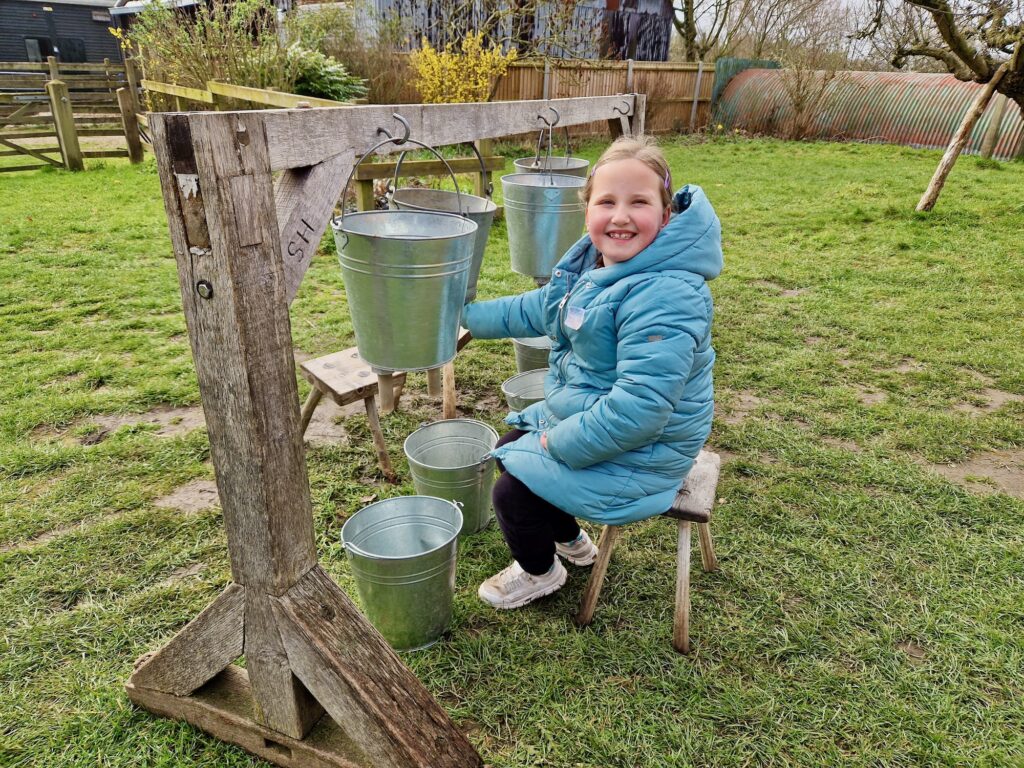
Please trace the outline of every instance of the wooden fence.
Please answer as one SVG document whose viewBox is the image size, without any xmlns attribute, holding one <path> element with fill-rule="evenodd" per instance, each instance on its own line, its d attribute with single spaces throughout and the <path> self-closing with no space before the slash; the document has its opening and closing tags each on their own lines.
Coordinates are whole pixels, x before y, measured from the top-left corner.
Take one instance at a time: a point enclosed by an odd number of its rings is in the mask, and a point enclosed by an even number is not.
<svg viewBox="0 0 1024 768">
<path fill-rule="evenodd" d="M 496 85 L 491 101 L 506 101 L 614 95 L 620 93 L 642 93 L 647 95 L 647 111 L 645 129 L 648 133 L 692 132 L 707 127 L 711 117 L 711 99 L 714 86 L 714 67 L 696 63 L 668 62 L 636 62 L 631 61 L 566 61 L 554 66 L 541 63 L 514 63 Z M 574 126 L 572 136 L 607 136 L 610 131 L 606 122 Z M 401 97 L 402 102 L 416 103 L 420 101 L 419 94 L 411 83 L 412 71 Z M 402 65 L 408 67 L 407 54 L 399 54 Z"/>
<path fill-rule="evenodd" d="M 126 90 L 130 77 L 124 65 L 112 63 L 67 64 L 50 57 L 47 62 L 0 62 L 0 157 L 24 157 L 32 160 L 28 164 L 0 165 L 0 172 L 24 170 L 53 166 L 77 170 L 83 168 L 83 158 L 108 157 L 130 157 L 134 160 L 142 158 L 137 134 L 127 136 L 118 94 L 119 89 Z M 126 139 L 126 147 L 81 150 L 79 137 L 121 137 Z"/>
</svg>

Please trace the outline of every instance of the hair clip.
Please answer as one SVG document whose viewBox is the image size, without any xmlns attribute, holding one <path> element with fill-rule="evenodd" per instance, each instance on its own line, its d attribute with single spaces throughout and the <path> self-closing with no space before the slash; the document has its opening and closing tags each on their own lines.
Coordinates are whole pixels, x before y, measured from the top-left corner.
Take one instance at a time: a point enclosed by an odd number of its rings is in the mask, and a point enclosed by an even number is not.
<svg viewBox="0 0 1024 768">
<path fill-rule="evenodd" d="M 667 191 L 670 187 L 670 174 L 668 170 L 666 170 L 664 181 L 664 187 Z"/>
</svg>

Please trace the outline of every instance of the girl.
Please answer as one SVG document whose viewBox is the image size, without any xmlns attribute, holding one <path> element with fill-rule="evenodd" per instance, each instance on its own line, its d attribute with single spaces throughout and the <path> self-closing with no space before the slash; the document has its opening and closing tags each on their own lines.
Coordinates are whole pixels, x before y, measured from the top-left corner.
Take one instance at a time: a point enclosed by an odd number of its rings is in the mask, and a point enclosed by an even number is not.
<svg viewBox="0 0 1024 768">
<path fill-rule="evenodd" d="M 552 343 L 544 400 L 506 418 L 512 426 L 493 453 L 502 472 L 493 490 L 494 508 L 515 562 L 479 586 L 479 597 L 496 608 L 516 608 L 559 589 L 568 576 L 557 554 L 576 565 L 591 565 L 598 550 L 575 519 L 618 525 L 666 512 L 710 432 L 713 412 L 712 368 L 715 356 L 710 341 L 712 301 L 707 283 L 723 269 L 719 221 L 701 188 L 687 185 L 671 198 L 671 176 L 664 155 L 647 139 L 619 138 L 600 156 L 583 191 L 587 233 L 558 262 L 547 285 L 532 292 L 465 306 L 463 324 L 478 338 L 550 336 Z"/>
</svg>

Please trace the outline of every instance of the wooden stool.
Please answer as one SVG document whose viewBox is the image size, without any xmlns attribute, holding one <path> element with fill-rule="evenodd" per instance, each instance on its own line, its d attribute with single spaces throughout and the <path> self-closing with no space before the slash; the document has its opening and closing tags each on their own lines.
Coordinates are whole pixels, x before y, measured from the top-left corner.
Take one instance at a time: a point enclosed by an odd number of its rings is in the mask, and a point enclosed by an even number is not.
<svg viewBox="0 0 1024 768">
<path fill-rule="evenodd" d="M 699 536 L 702 563 L 704 571 L 714 571 L 718 569 L 710 528 L 710 521 L 720 470 L 720 458 L 718 454 L 702 450 L 671 507 L 662 516 L 676 519 L 678 524 L 677 569 L 672 645 L 678 652 L 689 653 L 689 637 L 691 524 L 696 522 Z M 614 545 L 621 532 L 621 526 L 605 525 L 600 535 L 598 545 L 599 551 L 586 586 L 575 621 L 581 627 L 591 623 L 607 571 Z"/>
<path fill-rule="evenodd" d="M 389 373 L 385 376 L 379 375 L 359 356 L 356 346 L 342 351 L 300 363 L 300 370 L 312 387 L 301 411 L 301 432 L 305 433 L 313 414 L 323 395 L 328 395 L 338 406 L 345 406 L 360 400 L 364 403 L 380 468 L 389 482 L 397 482 L 397 477 L 392 467 L 381 428 L 375 395 L 381 398 L 381 410 L 387 413 L 394 409 L 406 380 L 406 372 Z M 455 418 L 454 363 L 449 363 L 443 367 L 443 418 Z M 461 328 L 456 351 L 461 351 L 472 338 L 470 332 Z"/>
</svg>

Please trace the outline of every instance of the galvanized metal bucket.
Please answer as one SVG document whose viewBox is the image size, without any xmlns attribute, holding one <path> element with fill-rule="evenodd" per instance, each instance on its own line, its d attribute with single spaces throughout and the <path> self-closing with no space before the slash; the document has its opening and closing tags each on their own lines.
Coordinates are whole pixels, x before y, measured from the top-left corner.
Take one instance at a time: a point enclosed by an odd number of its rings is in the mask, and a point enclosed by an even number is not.
<svg viewBox="0 0 1024 768">
<path fill-rule="evenodd" d="M 583 158 L 567 156 L 554 156 L 548 157 L 521 158 L 514 161 L 514 168 L 517 173 L 540 173 L 549 172 L 586 178 L 589 170 L 589 161 Z"/>
<path fill-rule="evenodd" d="M 405 441 L 404 448 L 417 493 L 454 501 L 460 505 L 464 521 L 462 536 L 470 535 L 486 527 L 492 519 L 491 492 L 494 482 L 495 460 L 489 456 L 498 441 L 498 433 L 486 423 L 470 419 L 449 419 L 427 424 L 410 434 Z"/>
<path fill-rule="evenodd" d="M 520 411 L 532 404 L 544 399 L 544 383 L 547 373 L 547 368 L 520 373 L 506 380 L 502 385 L 501 390 L 511 411 Z"/>
<path fill-rule="evenodd" d="M 412 371 L 436 368 L 455 358 L 457 338 L 478 224 L 462 216 L 432 211 L 386 210 L 344 213 L 332 223 L 359 354 L 370 366 L 383 371 Z M 390 138 L 372 147 L 356 164 L 382 145 L 396 140 Z M 410 139 L 402 139 L 429 149 L 433 149 Z"/>
<path fill-rule="evenodd" d="M 536 278 L 549 278 L 552 270 L 558 259 L 580 238 L 585 220 L 584 207 L 578 193 L 587 181 L 581 177 L 547 173 L 519 173 L 502 176 L 502 183 L 511 267 L 514 272 Z"/>
<path fill-rule="evenodd" d="M 477 293 L 477 284 L 484 257 L 487 241 L 497 206 L 489 199 L 467 194 L 461 193 L 462 213 L 477 225 L 472 256 L 468 271 L 465 303 L 474 300 Z M 391 207 L 397 210 L 422 211 L 435 211 L 459 213 L 459 194 L 452 191 L 410 187 L 396 189 L 391 196 Z"/>
<path fill-rule="evenodd" d="M 482 266 L 488 237 L 497 207 L 491 200 L 492 185 L 488 183 L 484 197 L 453 191 L 432 189 L 423 187 L 410 187 L 398 188 L 398 180 L 406 153 L 402 152 L 396 165 L 395 172 L 389 193 L 390 206 L 395 210 L 436 211 L 461 214 L 475 222 L 478 226 L 469 273 L 465 302 L 476 299 L 478 278 Z M 484 161 L 475 144 L 470 144 L 479 162 L 482 174 L 486 172 Z"/>
<path fill-rule="evenodd" d="M 517 371 L 521 373 L 527 371 L 548 368 L 548 360 L 551 348 L 551 339 L 546 336 L 536 338 L 514 338 L 513 341 Z"/>
<path fill-rule="evenodd" d="M 365 615 L 392 647 L 401 651 L 416 650 L 434 644 L 447 629 L 452 613 L 458 535 L 463 525 L 462 514 L 454 502 L 427 496 L 406 496 L 379 501 L 362 508 L 344 523 L 341 536 Z"/>
</svg>

